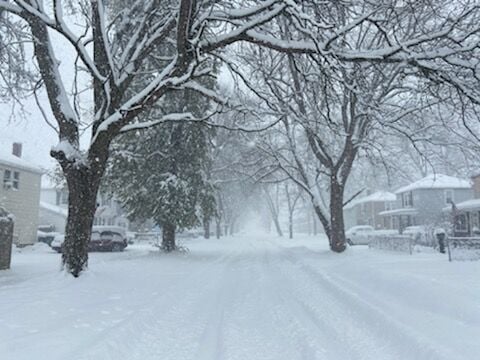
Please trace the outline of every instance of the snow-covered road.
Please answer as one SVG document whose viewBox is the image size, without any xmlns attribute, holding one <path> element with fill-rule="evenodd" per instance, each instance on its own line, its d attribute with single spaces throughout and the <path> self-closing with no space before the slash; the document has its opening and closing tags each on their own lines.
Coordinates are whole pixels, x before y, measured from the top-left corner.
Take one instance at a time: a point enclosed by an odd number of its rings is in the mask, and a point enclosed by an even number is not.
<svg viewBox="0 0 480 360">
<path fill-rule="evenodd" d="M 14 254 L 13 270 L 0 273 L 0 360 L 76 359 L 177 359 L 260 359 L 335 359 L 399 359 L 472 360 L 480 357 L 480 262 L 449 263 L 440 254 L 416 254 L 412 256 L 379 252 L 360 247 L 349 249 L 344 255 L 333 254 L 326 250 L 324 239 L 306 238 L 294 241 L 280 240 L 262 236 L 244 236 L 220 240 L 198 240 L 186 242 L 191 251 L 186 254 L 165 255 L 154 252 L 147 246 L 133 246 L 123 253 L 111 254 L 106 253 L 92 254 L 89 271 L 76 280 L 58 272 L 59 255 L 43 250 L 26 250 Z"/>
</svg>

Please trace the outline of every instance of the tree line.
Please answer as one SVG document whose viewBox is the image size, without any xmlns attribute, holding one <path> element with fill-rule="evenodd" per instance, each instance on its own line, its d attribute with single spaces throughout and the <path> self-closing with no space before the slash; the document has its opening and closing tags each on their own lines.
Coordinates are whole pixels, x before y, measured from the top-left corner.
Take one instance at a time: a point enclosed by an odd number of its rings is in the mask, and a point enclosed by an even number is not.
<svg viewBox="0 0 480 360">
<path fill-rule="evenodd" d="M 385 0 L 379 1 L 301 1 L 273 0 L 255 1 L 191 0 L 81 1 L 0 0 L 0 58 L 0 95 L 9 99 L 20 99 L 22 91 L 44 89 L 59 142 L 50 152 L 61 168 L 69 190 L 69 211 L 65 233 L 64 267 L 77 278 L 88 264 L 87 248 L 96 207 L 96 197 L 111 162 L 113 174 L 117 165 L 138 166 L 140 171 L 154 166 L 151 182 L 162 182 L 156 195 L 165 200 L 182 203 L 194 199 L 206 215 L 215 195 L 191 189 L 208 188 L 208 172 L 200 174 L 194 160 L 187 169 L 175 169 L 175 162 L 159 160 L 165 155 L 174 160 L 182 148 L 193 157 L 209 138 L 208 130 L 196 125 L 249 134 L 265 130 L 242 154 L 242 166 L 256 164 L 255 171 L 239 170 L 258 182 L 287 177 L 306 194 L 326 232 L 332 251 L 341 252 L 346 248 L 342 208 L 349 200 L 344 191 L 356 160 L 380 147 L 385 135 L 401 134 L 417 145 L 423 136 L 428 143 L 438 141 L 428 131 L 440 125 L 453 128 L 452 118 L 461 121 L 462 130 L 454 130 L 476 145 L 478 137 L 480 10 L 477 2 L 466 0 L 444 1 Z M 59 69 L 59 52 L 53 38 L 61 38 L 77 58 L 70 71 L 89 79 L 70 92 Z M 228 71 L 238 91 L 249 96 L 228 96 L 212 85 L 220 70 Z M 178 214 L 166 214 L 160 209 L 147 209 L 170 233 L 174 230 L 168 216 L 178 219 Z M 116 184 L 120 190 L 128 183 L 128 194 L 121 195 L 127 203 L 129 194 L 142 195 L 142 186 L 127 182 Z M 78 100 L 88 92 L 94 101 L 91 111 L 81 111 Z M 19 62 L 30 45 L 35 65 L 22 67 Z M 201 186 L 187 186 L 176 180 L 181 172 Z M 191 96 L 204 98 L 208 106 L 192 107 Z M 80 136 L 89 132 L 90 140 L 86 148 L 80 147 Z M 129 151 L 144 158 L 134 165 L 129 160 Z M 140 153 L 134 148 L 141 143 L 149 143 Z M 156 161 L 144 161 L 147 156 L 158 157 Z M 167 100 L 182 96 L 183 101 Z"/>
</svg>

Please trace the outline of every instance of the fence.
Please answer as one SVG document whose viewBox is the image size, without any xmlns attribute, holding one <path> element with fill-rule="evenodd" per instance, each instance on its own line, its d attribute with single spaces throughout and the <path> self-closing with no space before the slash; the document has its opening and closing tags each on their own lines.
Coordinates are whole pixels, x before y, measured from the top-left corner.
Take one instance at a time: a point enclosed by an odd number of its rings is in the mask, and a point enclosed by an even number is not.
<svg viewBox="0 0 480 360">
<path fill-rule="evenodd" d="M 480 237 L 447 237 L 447 248 L 449 261 L 461 260 L 480 260 Z"/>
<path fill-rule="evenodd" d="M 412 254 L 413 251 L 414 241 L 412 237 L 407 235 L 377 235 L 370 237 L 369 243 L 369 248 L 401 252 Z"/>
</svg>

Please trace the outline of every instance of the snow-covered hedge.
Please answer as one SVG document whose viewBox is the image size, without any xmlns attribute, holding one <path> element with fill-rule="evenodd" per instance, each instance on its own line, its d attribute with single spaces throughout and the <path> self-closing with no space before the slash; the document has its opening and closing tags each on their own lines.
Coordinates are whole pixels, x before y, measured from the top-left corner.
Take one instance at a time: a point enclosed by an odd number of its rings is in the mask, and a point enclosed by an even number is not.
<svg viewBox="0 0 480 360">
<path fill-rule="evenodd" d="M 369 248 L 384 250 L 392 251 L 405 252 L 412 254 L 413 249 L 414 241 L 411 236 L 405 235 L 397 235 L 393 234 L 389 235 L 388 234 L 384 235 L 377 235 L 370 238 L 369 244 Z"/>
<path fill-rule="evenodd" d="M 461 238 L 457 237 L 451 237 L 447 239 L 447 246 L 449 258 L 449 261 L 480 260 L 480 237 Z"/>
</svg>

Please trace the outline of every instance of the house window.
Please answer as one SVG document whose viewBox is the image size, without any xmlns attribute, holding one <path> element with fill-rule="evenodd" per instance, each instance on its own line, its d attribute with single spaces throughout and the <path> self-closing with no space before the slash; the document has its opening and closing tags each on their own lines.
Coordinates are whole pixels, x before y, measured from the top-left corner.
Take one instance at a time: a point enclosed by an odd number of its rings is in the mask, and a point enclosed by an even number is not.
<svg viewBox="0 0 480 360">
<path fill-rule="evenodd" d="M 20 173 L 17 171 L 12 171 L 7 169 L 4 171 L 3 186 L 6 189 L 14 188 L 12 189 L 19 189 L 20 177 Z"/>
<path fill-rule="evenodd" d="M 402 194 L 402 207 L 406 208 L 407 207 L 412 207 L 413 205 L 413 196 L 411 191 L 410 191 Z"/>
<path fill-rule="evenodd" d="M 13 173 L 13 177 L 12 184 L 14 189 L 19 189 L 20 177 L 20 173 L 18 171 L 14 171 Z"/>
<path fill-rule="evenodd" d="M 465 214 L 458 214 L 455 220 L 455 230 L 459 232 L 465 232 L 468 230 L 467 215 Z"/>
<path fill-rule="evenodd" d="M 454 201 L 453 190 L 445 190 L 444 193 L 445 204 L 447 204 L 448 205 L 453 203 Z"/>
</svg>

